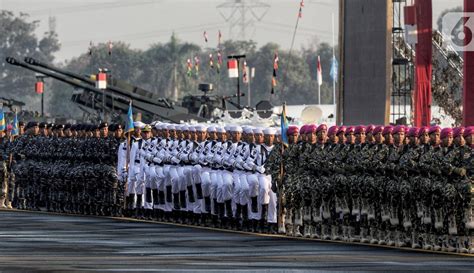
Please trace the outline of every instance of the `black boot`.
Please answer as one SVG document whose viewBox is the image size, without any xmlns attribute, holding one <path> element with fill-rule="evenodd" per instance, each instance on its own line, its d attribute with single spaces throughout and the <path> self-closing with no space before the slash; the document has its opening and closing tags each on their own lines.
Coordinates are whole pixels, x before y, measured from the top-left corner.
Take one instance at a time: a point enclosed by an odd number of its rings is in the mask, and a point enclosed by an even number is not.
<svg viewBox="0 0 474 273">
<path fill-rule="evenodd" d="M 170 203 L 173 202 L 172 186 L 170 185 L 171 186 L 166 186 L 166 202 Z"/>
<path fill-rule="evenodd" d="M 195 184 L 196 188 L 196 193 L 198 201 L 199 200 L 203 199 L 202 186 L 202 185 L 200 182 L 199 184 Z"/>
<path fill-rule="evenodd" d="M 161 205 L 165 205 L 166 202 L 165 193 L 164 191 L 160 191 L 158 192 L 158 196 L 159 204 Z"/>
<path fill-rule="evenodd" d="M 186 200 L 186 191 L 181 191 L 179 192 L 179 196 L 180 204 L 181 208 L 185 208 L 187 207 Z"/>
<path fill-rule="evenodd" d="M 262 204 L 261 218 L 260 223 L 259 230 L 257 230 L 261 233 L 266 232 L 268 232 L 267 226 L 268 208 L 268 204 Z"/>
<path fill-rule="evenodd" d="M 180 210 L 179 197 L 179 193 L 173 193 L 173 207 L 174 205 L 173 209 L 176 210 Z"/>
<path fill-rule="evenodd" d="M 241 204 L 236 204 L 236 213 L 234 221 L 234 229 L 237 230 L 241 230 L 241 222 L 242 206 Z"/>
<path fill-rule="evenodd" d="M 258 196 L 254 197 L 252 197 L 251 200 L 251 209 L 252 213 L 257 213 L 258 211 Z"/>
<path fill-rule="evenodd" d="M 208 197 L 204 197 L 205 203 L 205 210 L 207 213 L 211 213 L 211 200 L 209 196 Z"/>
<path fill-rule="evenodd" d="M 142 212 L 141 207 L 142 209 L 142 194 L 137 194 L 137 199 L 135 211 L 135 218 L 139 219 L 143 218 Z"/>
<path fill-rule="evenodd" d="M 145 203 L 151 203 L 153 202 L 152 197 L 152 189 L 150 188 L 146 188 L 145 199 Z"/>
<path fill-rule="evenodd" d="M 220 222 L 219 227 L 219 228 L 223 228 L 225 224 L 227 219 L 225 217 L 225 204 L 223 203 L 218 203 L 218 213 Z"/>
<path fill-rule="evenodd" d="M 247 232 L 249 230 L 248 209 L 248 204 L 244 205 L 242 205 L 242 230 Z"/>
<path fill-rule="evenodd" d="M 159 190 L 155 189 L 150 190 L 152 191 L 153 207 L 154 208 L 156 208 L 159 204 L 158 191 Z"/>
<path fill-rule="evenodd" d="M 225 228 L 230 229 L 232 228 L 233 220 L 234 219 L 232 209 L 232 200 L 229 200 L 225 201 L 225 207 L 227 219 L 227 224 Z"/>
<path fill-rule="evenodd" d="M 188 195 L 188 199 L 190 203 L 194 203 L 195 202 L 195 198 L 192 184 L 191 186 L 187 186 Z"/>
<path fill-rule="evenodd" d="M 214 215 L 219 215 L 219 206 L 217 200 L 218 199 L 213 199 L 214 209 Z"/>
</svg>

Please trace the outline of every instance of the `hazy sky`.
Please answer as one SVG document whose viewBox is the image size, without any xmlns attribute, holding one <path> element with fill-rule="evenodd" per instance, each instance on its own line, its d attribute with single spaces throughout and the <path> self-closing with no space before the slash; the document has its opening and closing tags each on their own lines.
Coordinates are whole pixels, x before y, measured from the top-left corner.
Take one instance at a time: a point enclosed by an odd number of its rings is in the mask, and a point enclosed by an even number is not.
<svg viewBox="0 0 474 273">
<path fill-rule="evenodd" d="M 206 46 L 202 32 L 207 31 L 209 38 L 208 47 L 215 47 L 217 43 L 217 33 L 220 28 L 224 39 L 239 39 L 244 38 L 235 20 L 241 19 L 241 10 L 236 10 L 233 19 L 225 21 L 231 16 L 233 9 L 225 6 L 230 2 L 235 2 L 240 0 L 47 0 L 0 0 L 0 9 L 29 13 L 32 20 L 41 20 L 38 36 L 49 29 L 48 17 L 53 15 L 56 19 L 56 29 L 63 48 L 56 55 L 56 61 L 62 61 L 86 52 L 91 40 L 96 44 L 110 40 L 127 42 L 134 48 L 146 49 L 149 45 L 159 42 L 167 42 L 174 31 L 180 39 Z M 250 6 L 245 13 L 246 18 L 254 21 L 246 29 L 246 39 L 250 38 L 262 45 L 268 42 L 278 43 L 282 48 L 289 48 L 298 13 L 300 0 L 244 0 Z M 317 36 L 320 41 L 332 43 L 332 13 L 335 17 L 335 30 L 337 35 L 338 0 L 306 0 L 295 41 L 295 49 L 311 45 Z M 442 10 L 462 4 L 463 0 L 433 0 L 433 16 L 435 21 Z M 219 4 L 224 6 L 218 9 Z"/>
</svg>

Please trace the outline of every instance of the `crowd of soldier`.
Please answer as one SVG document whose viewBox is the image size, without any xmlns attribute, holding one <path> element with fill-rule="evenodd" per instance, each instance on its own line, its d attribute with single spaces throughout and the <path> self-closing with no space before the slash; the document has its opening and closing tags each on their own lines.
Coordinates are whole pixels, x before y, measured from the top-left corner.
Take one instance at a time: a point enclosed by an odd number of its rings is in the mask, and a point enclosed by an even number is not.
<svg viewBox="0 0 474 273">
<path fill-rule="evenodd" d="M 25 134 L 12 141 L 2 136 L 4 181 L 0 206 L 27 209 L 38 209 L 43 206 L 52 211 L 88 214 L 126 216 L 260 232 L 285 233 L 291 236 L 337 240 L 438 250 L 474 253 L 474 221 L 472 189 L 474 174 L 472 149 L 474 134 L 474 128 L 441 128 L 437 126 L 419 128 L 400 126 L 360 126 L 354 127 L 317 125 L 291 126 L 287 129 L 288 146 L 283 147 L 278 129 L 233 125 L 180 125 L 155 122 L 149 125 L 137 121 L 128 141 L 120 125 L 56 125 L 32 122 L 27 125 Z"/>
<path fill-rule="evenodd" d="M 2 151 L 5 164 L 3 193 L 0 199 L 0 206 L 4 208 L 12 208 L 38 210 L 42 207 L 49 211 L 106 215 L 119 215 L 121 210 L 121 199 L 123 199 L 123 190 L 118 183 L 116 168 L 117 148 L 121 140 L 123 131 L 120 125 L 109 125 L 105 123 L 99 125 L 67 124 L 52 124 L 29 122 L 26 126 L 20 125 L 20 135 L 13 139 L 2 138 L 3 147 Z"/>
<path fill-rule="evenodd" d="M 437 126 L 418 128 L 408 128 L 404 126 L 382 126 L 332 127 L 308 125 L 301 128 L 289 127 L 288 134 L 290 144 L 282 156 L 276 155 L 271 168 L 272 177 L 282 180 L 282 191 L 286 216 L 286 230 L 289 235 L 335 240 L 357 241 L 374 244 L 404 246 L 434 250 L 454 251 L 474 253 L 474 227 L 472 187 L 474 175 L 474 159 L 472 151 L 474 134 L 474 127 L 464 128 L 441 128 Z M 284 167 L 284 173 L 279 168 L 280 162 Z"/>
</svg>

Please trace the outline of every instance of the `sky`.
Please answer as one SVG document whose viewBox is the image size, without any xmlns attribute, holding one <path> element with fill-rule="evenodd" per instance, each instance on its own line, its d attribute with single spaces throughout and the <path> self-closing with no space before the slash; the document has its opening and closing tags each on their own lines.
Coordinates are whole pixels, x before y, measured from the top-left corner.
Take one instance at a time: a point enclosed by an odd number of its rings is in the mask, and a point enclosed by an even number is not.
<svg viewBox="0 0 474 273">
<path fill-rule="evenodd" d="M 155 43 L 166 43 L 174 32 L 180 40 L 195 43 L 203 47 L 215 47 L 217 43 L 217 33 L 221 29 L 223 39 L 253 39 L 260 46 L 272 41 L 289 50 L 297 18 L 300 0 L 0 0 L 0 9 L 10 10 L 18 14 L 22 12 L 30 14 L 30 20 L 40 20 L 40 25 L 37 31 L 38 36 L 49 30 L 49 17 L 55 17 L 55 28 L 62 46 L 56 57 L 56 62 L 62 62 L 86 52 L 91 41 L 95 44 L 110 41 L 123 41 L 130 44 L 132 48 L 145 49 Z M 337 39 L 338 23 L 338 0 L 305 0 L 302 17 L 299 21 L 294 45 L 295 49 L 314 46 L 315 42 L 324 42 L 333 43 L 333 35 Z M 463 0 L 433 0 L 433 17 L 434 23 L 441 12 L 445 9 L 462 5 Z M 247 7 L 244 13 L 246 25 L 245 36 L 241 31 L 242 10 L 237 10 L 232 7 L 232 2 L 245 2 Z M 203 32 L 208 33 L 209 41 L 207 45 L 204 41 Z M 334 15 L 334 26 L 332 21 Z"/>
</svg>

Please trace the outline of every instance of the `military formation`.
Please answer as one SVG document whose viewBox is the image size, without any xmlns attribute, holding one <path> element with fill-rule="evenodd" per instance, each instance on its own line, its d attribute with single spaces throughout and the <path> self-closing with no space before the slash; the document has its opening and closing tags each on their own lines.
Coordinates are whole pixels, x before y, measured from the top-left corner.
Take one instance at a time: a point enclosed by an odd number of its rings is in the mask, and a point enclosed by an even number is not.
<svg viewBox="0 0 474 273">
<path fill-rule="evenodd" d="M 59 125 L 31 122 L 26 125 L 24 134 L 14 139 L 0 135 L 2 141 L 4 181 L 0 201 L 2 207 L 37 210 L 43 208 L 50 211 L 85 214 L 122 216 L 265 233 L 278 233 L 293 236 L 366 243 L 440 251 L 474 253 L 474 220 L 472 186 L 474 179 L 474 127 L 442 128 L 437 126 L 418 128 L 402 126 L 358 126 L 354 127 L 317 125 L 290 126 L 286 132 L 284 146 L 278 129 L 236 125 L 144 123 L 135 121 L 133 131 L 125 133 L 121 125 L 103 123 L 99 125 Z"/>
<path fill-rule="evenodd" d="M 474 156 L 472 152 L 474 133 L 474 127 L 464 128 L 441 128 L 437 126 L 418 128 L 408 128 L 404 126 L 382 126 L 332 127 L 308 125 L 301 128 L 290 127 L 288 131 L 289 146 L 275 162 L 282 161 L 285 170 L 281 178 L 286 231 L 290 235 L 403 247 L 422 248 L 427 250 L 474 253 L 474 221 L 472 187 L 474 175 Z M 278 177 L 279 169 L 275 167 L 271 176 Z"/>
</svg>

